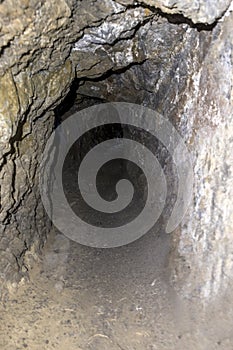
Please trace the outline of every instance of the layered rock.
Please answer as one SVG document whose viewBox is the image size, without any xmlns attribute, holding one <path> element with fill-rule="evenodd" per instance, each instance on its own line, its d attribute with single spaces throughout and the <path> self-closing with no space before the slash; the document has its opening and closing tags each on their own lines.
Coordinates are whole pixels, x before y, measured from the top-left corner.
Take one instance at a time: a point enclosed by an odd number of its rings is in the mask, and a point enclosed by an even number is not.
<svg viewBox="0 0 233 350">
<path fill-rule="evenodd" d="M 178 14 L 190 19 L 193 23 L 210 24 L 214 23 L 217 20 L 222 17 L 225 12 L 229 9 L 232 0 L 211 0 L 198 0 L 194 1 L 190 0 L 185 1 L 181 0 L 143 0 L 138 2 L 132 2 L 134 3 L 138 3 L 148 5 L 154 8 L 160 9 L 163 13 L 170 14 Z M 126 5 L 131 5 L 132 1 L 130 0 L 116 0 L 120 3 Z"/>
</svg>

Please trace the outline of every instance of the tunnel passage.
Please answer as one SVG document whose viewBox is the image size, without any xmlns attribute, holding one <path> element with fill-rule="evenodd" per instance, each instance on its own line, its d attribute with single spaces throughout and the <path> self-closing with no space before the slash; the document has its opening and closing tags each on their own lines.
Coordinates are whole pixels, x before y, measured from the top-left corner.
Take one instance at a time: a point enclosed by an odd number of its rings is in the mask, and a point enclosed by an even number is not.
<svg viewBox="0 0 233 350">
<path fill-rule="evenodd" d="M 64 190 L 68 203 L 72 205 L 72 209 L 82 220 L 101 227 L 115 227 L 123 225 L 125 220 L 128 222 L 140 214 L 144 207 L 148 196 L 148 186 L 146 177 L 143 171 L 144 162 L 143 155 L 139 153 L 137 158 L 141 158 L 139 167 L 132 161 L 122 158 L 118 158 L 114 159 L 114 150 L 118 148 L 124 157 L 128 152 L 128 159 L 131 157 L 130 150 L 124 149 L 122 139 L 133 140 L 138 142 L 148 149 L 155 155 L 159 162 L 166 177 L 168 195 L 163 210 L 164 222 L 171 214 L 172 209 L 177 198 L 177 175 L 174 162 L 165 145 L 148 131 L 132 125 L 122 124 L 120 115 L 116 115 L 116 120 L 119 123 L 109 123 L 90 129 L 74 142 L 68 152 L 63 165 L 63 182 Z M 102 142 L 113 139 L 117 140 L 113 148 L 113 159 L 102 165 L 99 171 L 96 175 L 96 185 L 99 193 L 105 200 L 112 201 L 117 198 L 116 185 L 122 179 L 127 179 L 132 183 L 134 190 L 134 195 L 127 207 L 117 212 L 109 213 L 105 213 L 94 209 L 87 204 L 81 194 L 78 182 L 78 176 L 80 165 L 85 157 L 91 150 Z M 103 100 L 83 95 L 81 100 L 78 92 L 72 90 L 62 105 L 57 108 L 55 117 L 58 124 L 62 122 L 87 106 L 96 105 L 101 102 L 102 104 L 110 102 L 114 92 L 108 100 Z M 104 120 L 103 113 L 119 113 L 112 107 L 109 112 L 103 108 L 95 118 L 102 124 Z M 63 147 L 63 142 L 66 143 L 69 138 L 69 133 L 67 137 L 61 138 L 61 144 L 57 147 Z M 79 114 L 76 114 L 75 121 L 78 127 L 79 121 Z M 91 172 L 93 164 L 90 163 L 89 171 Z M 64 106 L 66 106 L 66 112 L 64 112 Z M 109 154 L 112 149 L 108 149 Z"/>
<path fill-rule="evenodd" d="M 182 224 L 171 237 L 171 260 L 173 268 L 170 277 L 180 293 L 185 296 L 195 295 L 201 298 L 207 298 L 218 293 L 220 287 L 227 285 L 232 269 L 232 221 L 231 217 L 232 179 L 231 175 L 232 111 L 231 99 L 232 91 L 231 79 L 232 65 L 231 49 L 232 35 L 232 15 L 230 10 L 226 11 L 230 2 L 226 1 L 214 5 L 201 1 L 198 10 L 180 1 L 177 9 L 164 7 L 160 0 L 155 7 L 148 1 L 133 5 L 128 1 L 95 2 L 91 6 L 88 0 L 76 3 L 61 1 L 54 3 L 21 5 L 20 1 L 16 5 L 17 11 L 13 12 L 9 2 L 5 0 L 0 5 L 3 16 L 4 39 L 1 45 L 1 94 L 0 98 L 1 154 L 0 164 L 1 190 L 0 262 L 1 294 L 8 293 L 14 283 L 26 278 L 28 271 L 42 249 L 51 228 L 51 222 L 45 212 L 40 198 L 38 174 L 40 159 L 47 141 L 53 130 L 62 121 L 58 118 L 64 116 L 67 105 L 74 110 L 109 101 L 131 102 L 140 105 L 150 107 L 168 118 L 179 132 L 192 155 L 195 180 L 192 205 Z M 74 102 L 69 105 L 66 98 L 70 91 Z M 173 174 L 169 180 L 175 186 Z"/>
</svg>

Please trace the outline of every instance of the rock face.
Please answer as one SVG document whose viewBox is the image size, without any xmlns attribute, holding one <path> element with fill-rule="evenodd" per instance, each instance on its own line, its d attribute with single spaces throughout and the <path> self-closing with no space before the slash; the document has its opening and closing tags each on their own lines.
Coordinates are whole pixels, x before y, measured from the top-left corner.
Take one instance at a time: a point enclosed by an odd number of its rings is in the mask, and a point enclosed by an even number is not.
<svg viewBox="0 0 233 350">
<path fill-rule="evenodd" d="M 180 14 L 189 19 L 194 23 L 211 24 L 223 16 L 222 15 L 227 11 L 231 3 L 231 0 L 213 0 L 215 1 L 207 0 L 198 0 L 194 1 L 186 0 L 187 1 L 181 0 L 144 0 L 139 3 L 142 4 L 148 5 L 153 8 L 157 8 L 165 13 L 170 14 Z M 128 5 L 132 4 L 132 0 L 117 0 L 120 4 Z"/>
<path fill-rule="evenodd" d="M 232 206 L 233 191 L 232 158 L 233 129 L 232 120 L 232 71 L 233 17 L 229 0 L 213 1 L 179 1 L 145 0 L 139 3 L 127 0 L 85 1 L 64 0 L 41 2 L 4 0 L 0 5 L 0 28 L 1 32 L 0 49 L 0 175 L 1 181 L 0 270 L 1 290 L 10 282 L 18 281 L 28 268 L 30 255 L 36 254 L 43 245 L 50 228 L 50 224 L 41 204 L 38 188 L 38 169 L 45 144 L 54 127 L 54 109 L 61 104 L 75 80 L 78 86 L 78 95 L 105 101 L 124 101 L 142 104 L 156 110 L 170 119 L 185 140 L 193 158 L 195 182 L 192 206 L 179 229 L 174 234 L 174 247 L 171 255 L 172 265 L 171 278 L 181 293 L 187 297 L 191 295 L 210 297 L 217 294 L 221 285 L 226 285 L 233 273 L 232 238 L 233 227 Z M 205 23 L 214 25 L 205 27 Z"/>
<path fill-rule="evenodd" d="M 108 78 L 94 83 L 89 81 L 85 82 L 78 90 L 79 94 L 95 98 L 101 98 L 106 101 L 124 101 L 141 104 L 152 108 L 169 118 L 177 127 L 186 142 L 193 158 L 195 180 L 193 202 L 189 212 L 179 230 L 174 237 L 174 248 L 175 256 L 171 255 L 172 266 L 176 260 L 175 268 L 172 273 L 172 280 L 176 282 L 178 289 L 182 288 L 182 295 L 189 297 L 190 295 L 203 298 L 215 295 L 223 285 L 228 283 L 233 270 L 232 257 L 233 248 L 232 239 L 232 207 L 230 203 L 232 194 L 232 172 L 233 161 L 231 153 L 233 125 L 232 120 L 232 92 L 231 88 L 232 74 L 232 63 L 231 59 L 224 60 L 231 55 L 233 38 L 229 31 L 232 24 L 232 17 L 225 16 L 224 25 L 218 25 L 210 32 L 191 30 L 187 24 L 180 25 L 170 24 L 164 19 L 152 21 L 139 30 L 137 35 L 143 38 L 144 52 L 148 54 L 147 59 L 143 62 L 130 68 L 122 74 L 113 74 Z"/>
</svg>

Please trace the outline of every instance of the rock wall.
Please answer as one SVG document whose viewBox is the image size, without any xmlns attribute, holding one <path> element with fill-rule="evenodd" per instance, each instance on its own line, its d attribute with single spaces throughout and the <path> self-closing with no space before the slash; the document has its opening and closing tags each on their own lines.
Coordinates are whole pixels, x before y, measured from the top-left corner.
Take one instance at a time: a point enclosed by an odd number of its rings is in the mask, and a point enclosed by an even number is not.
<svg viewBox="0 0 233 350">
<path fill-rule="evenodd" d="M 174 241 L 173 254 L 171 254 L 171 279 L 179 292 L 186 297 L 194 296 L 203 299 L 209 298 L 217 295 L 219 291 L 229 284 L 233 275 L 233 251 L 232 234 L 233 230 L 232 187 L 233 180 L 232 171 L 233 164 L 232 147 L 233 126 L 232 87 L 233 70 L 232 51 L 233 36 L 230 29 L 233 24 L 232 16 L 229 11 L 222 22 L 217 24 L 212 30 L 200 30 L 196 28 L 190 28 L 189 24 L 184 23 L 179 25 L 169 23 L 166 18 L 155 18 L 140 28 L 134 39 L 143 44 L 144 59 L 141 63 L 130 68 L 121 74 L 117 73 L 96 82 L 86 81 L 78 90 L 79 94 L 108 101 L 124 101 L 138 103 L 152 108 L 171 119 L 185 140 L 193 159 L 195 181 L 192 205 L 179 230 L 173 235 Z M 84 73 L 88 76 L 88 70 Z"/>
<path fill-rule="evenodd" d="M 191 2 L 187 0 L 174 1 L 150 0 L 135 2 L 126 0 L 82 1 L 65 0 L 41 2 L 4 0 L 0 4 L 0 28 L 1 32 L 0 49 L 0 167 L 1 188 L 0 229 L 0 277 L 2 287 L 17 281 L 25 274 L 30 262 L 30 255 L 37 254 L 45 240 L 50 228 L 50 224 L 41 204 L 38 189 L 38 168 L 41 154 L 46 142 L 54 127 L 54 109 L 61 104 L 75 78 L 79 86 L 78 94 L 109 101 L 127 101 L 146 105 L 165 115 L 172 121 L 186 141 L 193 158 L 195 179 L 193 203 L 180 228 L 173 235 L 174 239 L 171 278 L 181 293 L 188 297 L 194 294 L 201 297 L 209 297 L 216 294 L 222 284 L 227 284 L 232 274 L 232 235 L 233 229 L 232 206 L 232 157 L 231 153 L 233 136 L 232 115 L 232 29 L 233 21 L 231 0 Z"/>
<path fill-rule="evenodd" d="M 143 0 L 138 2 L 138 3 L 147 5 L 148 7 L 160 9 L 163 13 L 170 14 L 178 14 L 183 16 L 191 20 L 194 24 L 200 23 L 205 25 L 214 23 L 217 19 L 221 18 L 230 6 L 232 0 L 198 0 L 194 1 L 190 0 Z M 132 0 L 117 0 L 120 4 L 128 5 L 132 4 Z"/>
</svg>

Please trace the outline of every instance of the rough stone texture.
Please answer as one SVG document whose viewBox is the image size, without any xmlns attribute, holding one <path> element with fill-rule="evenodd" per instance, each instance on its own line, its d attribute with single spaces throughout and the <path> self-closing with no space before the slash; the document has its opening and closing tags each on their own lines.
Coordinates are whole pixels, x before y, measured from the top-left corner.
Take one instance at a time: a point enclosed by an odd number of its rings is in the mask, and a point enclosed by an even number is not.
<svg viewBox="0 0 233 350">
<path fill-rule="evenodd" d="M 186 18 L 195 23 L 211 24 L 221 17 L 230 5 L 230 1 L 144 1 L 137 3 L 125 0 L 117 1 L 110 0 L 84 1 L 65 0 L 40 2 L 3 0 L 0 5 L 0 90 L 0 174 L 1 182 L 0 271 L 1 285 L 18 280 L 24 264 L 25 251 L 37 251 L 43 243 L 50 226 L 39 199 L 37 170 L 41 153 L 54 125 L 54 110 L 67 94 L 75 75 L 80 85 L 79 94 L 99 99 L 127 101 L 144 104 L 169 117 L 185 139 L 193 155 L 195 179 L 193 205 L 182 226 L 174 235 L 174 253 L 170 256 L 173 263 L 172 279 L 184 296 L 194 295 L 208 297 L 216 294 L 222 284 L 226 284 L 232 275 L 232 240 L 233 224 L 231 199 L 232 195 L 232 112 L 232 13 L 229 9 L 219 23 L 206 29 L 194 26 Z M 164 15 L 161 11 L 170 14 L 180 14 L 184 16 L 180 18 Z"/>
<path fill-rule="evenodd" d="M 226 17 L 222 25 L 215 28 L 213 32 L 213 40 L 206 56 L 199 70 L 193 76 L 193 93 L 189 95 L 189 88 L 187 99 L 183 109 L 178 127 L 189 144 L 193 154 L 195 180 L 193 204 L 185 222 L 182 226 L 179 244 L 179 252 L 185 259 L 185 264 L 187 268 L 183 293 L 189 295 L 195 285 L 195 294 L 208 298 L 214 295 L 222 288 L 231 283 L 233 272 L 233 210 L 232 206 L 233 186 L 233 159 L 232 155 L 233 143 L 233 92 L 232 88 L 233 76 L 233 64 L 232 51 L 233 37 L 232 32 L 233 16 Z M 191 265 L 191 274 L 187 267 Z M 176 277 L 180 278 L 179 269 Z"/>
<path fill-rule="evenodd" d="M 116 1 L 122 4 L 134 4 L 136 3 L 145 4 L 155 8 L 159 8 L 161 10 L 165 13 L 170 14 L 180 14 L 190 19 L 193 23 L 212 24 L 221 17 L 226 12 L 230 5 L 231 0 L 185 0 L 187 1 L 179 0 L 144 0 L 140 1 L 124 0 L 118 0 Z"/>
<path fill-rule="evenodd" d="M 17 280 L 17 274 L 22 268 L 24 253 L 34 244 L 37 250 L 44 241 L 50 226 L 48 219 L 45 215 L 38 191 L 38 168 L 42 151 L 44 147 L 42 140 L 46 140 L 50 134 L 54 124 L 54 113 L 45 109 L 61 98 L 62 94 L 66 94 L 72 80 L 73 72 L 72 67 L 68 61 L 56 73 L 36 74 L 30 78 L 27 73 L 22 72 L 15 77 L 8 72 L 1 78 L 1 113 L 0 117 L 1 133 L 1 169 L 0 176 L 1 180 L 0 245 L 1 250 L 0 261 L 1 279 Z"/>
<path fill-rule="evenodd" d="M 193 202 L 189 211 L 181 227 L 174 236 L 174 254 L 171 254 L 172 270 L 172 279 L 181 293 L 186 297 L 195 296 L 203 299 L 212 297 L 229 284 L 233 271 L 233 249 L 232 238 L 233 226 L 231 197 L 232 199 L 232 167 L 233 161 L 231 152 L 233 131 L 232 118 L 232 39 L 231 28 L 233 23 L 232 16 L 226 15 L 223 24 L 218 24 L 211 32 L 199 31 L 191 28 L 186 24 L 180 25 L 177 29 L 177 24 L 169 24 L 166 19 L 155 20 L 140 28 L 137 34 L 137 41 L 143 41 L 144 47 L 145 61 L 120 74 L 113 74 L 108 78 L 97 81 L 86 81 L 78 90 L 80 96 L 89 96 L 89 98 L 100 98 L 106 101 L 124 101 L 142 104 L 158 111 L 169 118 L 177 127 L 187 144 L 193 158 L 195 180 Z"/>
<path fill-rule="evenodd" d="M 59 28 L 63 26 L 67 15 L 63 7 L 63 2 L 54 9 L 54 13 L 57 17 L 49 19 L 52 9 L 46 9 L 49 4 L 43 4 L 41 8 L 32 2 L 11 2 L 5 1 L 0 5 L 1 19 L 1 57 L 0 64 L 1 68 L 0 87 L 1 91 L 0 98 L 0 176 L 1 180 L 0 241 L 0 265 L 1 293 L 6 281 L 14 282 L 22 278 L 19 272 L 26 271 L 24 256 L 27 251 L 38 252 L 45 239 L 50 227 L 50 223 L 44 212 L 40 199 L 38 188 L 38 167 L 45 142 L 53 129 L 54 121 L 53 105 L 58 103 L 67 93 L 74 76 L 74 70 L 72 64 L 66 58 L 68 54 L 57 41 L 55 51 L 51 39 L 58 40 L 54 34 L 56 30 L 59 38 Z M 42 31 L 46 32 L 43 40 Z M 36 15 L 40 20 L 36 20 Z"/>
</svg>

